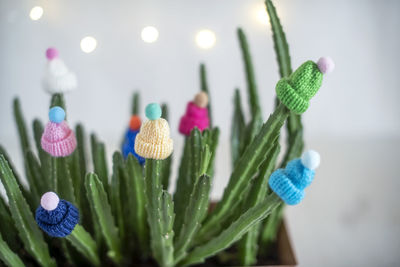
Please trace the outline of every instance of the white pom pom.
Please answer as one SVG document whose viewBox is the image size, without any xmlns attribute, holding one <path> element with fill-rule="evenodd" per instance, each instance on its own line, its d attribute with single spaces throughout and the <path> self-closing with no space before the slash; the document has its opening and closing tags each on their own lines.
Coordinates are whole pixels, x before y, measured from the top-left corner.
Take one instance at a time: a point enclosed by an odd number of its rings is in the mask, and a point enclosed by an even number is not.
<svg viewBox="0 0 400 267">
<path fill-rule="evenodd" d="M 335 64 L 331 57 L 322 57 L 318 60 L 317 65 L 320 71 L 324 74 L 325 74 L 329 73 L 333 71 L 335 67 Z"/>
<path fill-rule="evenodd" d="M 48 210 L 46 211 L 51 211 L 57 208 L 57 207 L 59 203 L 59 198 L 56 193 L 52 192 L 46 192 L 46 193 L 42 195 L 40 203 L 43 209 Z"/>
<path fill-rule="evenodd" d="M 308 150 L 302 154 L 301 159 L 302 164 L 307 168 L 311 170 L 315 170 L 319 166 L 320 162 L 320 157 L 319 153 L 313 150 Z"/>
</svg>

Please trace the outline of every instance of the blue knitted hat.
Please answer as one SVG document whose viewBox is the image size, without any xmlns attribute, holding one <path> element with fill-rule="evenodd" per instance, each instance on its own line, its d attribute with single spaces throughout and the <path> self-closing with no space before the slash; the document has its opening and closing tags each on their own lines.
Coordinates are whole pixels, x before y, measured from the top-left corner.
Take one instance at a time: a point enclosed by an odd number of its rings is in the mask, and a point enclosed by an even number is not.
<svg viewBox="0 0 400 267">
<path fill-rule="evenodd" d="M 122 146 L 122 153 L 125 159 L 127 158 L 129 154 L 132 154 L 138 160 L 141 165 L 143 165 L 145 161 L 145 159 L 137 154 L 135 151 L 134 146 L 135 148 L 135 143 L 136 135 L 138 134 L 139 130 L 133 130 L 129 128 L 126 133 L 125 138 L 125 140 Z"/>
<path fill-rule="evenodd" d="M 320 161 L 320 157 L 318 153 L 311 150 L 304 153 L 303 154 L 301 159 L 294 159 L 288 163 L 285 169 L 278 169 L 272 173 L 269 179 L 269 184 L 271 189 L 287 204 L 291 205 L 295 205 L 301 202 L 305 195 L 304 189 L 310 185 L 313 180 L 315 174 L 315 170 L 318 166 Z"/>
<path fill-rule="evenodd" d="M 35 217 L 37 223 L 39 227 L 49 235 L 53 237 L 64 237 L 70 234 L 73 230 L 75 226 L 79 221 L 79 212 L 77 208 L 69 202 L 63 199 L 59 199 L 57 195 L 53 192 L 47 192 L 42 196 L 41 201 L 41 205 L 37 208 Z"/>
</svg>

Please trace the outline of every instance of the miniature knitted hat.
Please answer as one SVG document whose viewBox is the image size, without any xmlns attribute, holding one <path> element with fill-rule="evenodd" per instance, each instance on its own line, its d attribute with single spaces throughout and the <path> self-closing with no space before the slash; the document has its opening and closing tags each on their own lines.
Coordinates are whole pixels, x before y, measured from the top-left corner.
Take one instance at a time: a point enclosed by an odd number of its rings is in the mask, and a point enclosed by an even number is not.
<svg viewBox="0 0 400 267">
<path fill-rule="evenodd" d="M 47 92 L 52 94 L 55 93 L 64 93 L 73 90 L 77 87 L 77 82 L 76 75 L 68 70 L 67 66 L 64 63 L 58 56 L 58 50 L 54 48 L 48 48 L 46 51 L 46 56 L 48 60 L 42 82 L 44 88 Z"/>
<path fill-rule="evenodd" d="M 272 173 L 269 179 L 269 184 L 271 189 L 287 204 L 291 205 L 295 205 L 301 202 L 305 195 L 304 189 L 310 185 L 313 180 L 315 173 L 315 169 L 319 166 L 320 158 L 319 154 L 311 149 L 310 151 L 304 152 L 301 159 L 294 159 L 288 163 L 285 169 L 278 169 Z"/>
<path fill-rule="evenodd" d="M 209 118 L 207 106 L 208 104 L 208 95 L 204 92 L 199 92 L 195 97 L 194 101 L 187 103 L 186 113 L 181 117 L 179 128 L 179 132 L 184 135 L 189 136 L 192 129 L 196 127 L 201 131 L 209 127 Z"/>
<path fill-rule="evenodd" d="M 65 121 L 65 111 L 60 107 L 56 106 L 51 108 L 49 112 L 49 117 L 50 121 L 48 122 L 45 128 L 41 138 L 41 145 L 43 149 L 54 157 L 64 157 L 72 154 L 76 147 L 76 140 L 74 132 L 70 129 L 68 125 Z"/>
<path fill-rule="evenodd" d="M 69 202 L 62 199 L 60 200 L 56 193 L 52 192 L 46 192 L 41 198 L 40 206 L 37 208 L 35 216 L 36 221 L 39 227 L 49 235 L 53 237 L 64 237 L 70 234 L 73 230 L 76 225 L 79 221 L 79 212 L 77 208 Z"/>
<path fill-rule="evenodd" d="M 300 114 L 305 112 L 308 108 L 310 99 L 315 95 L 321 86 L 322 82 L 323 74 L 331 72 L 334 68 L 334 62 L 328 57 L 323 57 L 319 59 L 318 63 L 314 63 L 313 61 L 308 61 L 304 63 L 294 72 L 287 78 L 283 78 L 277 83 L 276 88 L 277 96 L 286 107 L 295 113 Z"/>
<path fill-rule="evenodd" d="M 170 129 L 167 121 L 160 116 L 162 112 L 160 106 L 155 103 L 147 105 L 145 112 L 146 112 L 146 116 L 149 120 L 144 123 L 141 127 L 139 132 L 136 137 L 135 144 L 135 152 L 140 156 L 144 158 L 159 159 L 165 159 L 172 153 L 173 149 L 173 141 L 170 137 Z"/>
<path fill-rule="evenodd" d="M 139 156 L 135 151 L 135 141 L 136 137 L 139 132 L 141 124 L 140 116 L 132 115 L 130 120 L 130 124 L 129 128 L 126 133 L 124 142 L 122 146 L 122 151 L 124 158 L 127 158 L 129 154 L 131 154 L 137 158 L 140 164 L 143 164 L 145 161 L 145 159 Z"/>
</svg>

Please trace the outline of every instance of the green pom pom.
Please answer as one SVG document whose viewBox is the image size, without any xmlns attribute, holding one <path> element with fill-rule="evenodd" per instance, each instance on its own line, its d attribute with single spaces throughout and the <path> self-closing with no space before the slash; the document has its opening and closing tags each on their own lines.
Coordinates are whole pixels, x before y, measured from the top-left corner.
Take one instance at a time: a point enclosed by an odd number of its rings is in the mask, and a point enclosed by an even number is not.
<svg viewBox="0 0 400 267">
<path fill-rule="evenodd" d="M 145 111 L 146 117 L 150 120 L 155 120 L 160 118 L 162 114 L 162 111 L 160 105 L 156 103 L 152 103 L 147 105 Z"/>
</svg>

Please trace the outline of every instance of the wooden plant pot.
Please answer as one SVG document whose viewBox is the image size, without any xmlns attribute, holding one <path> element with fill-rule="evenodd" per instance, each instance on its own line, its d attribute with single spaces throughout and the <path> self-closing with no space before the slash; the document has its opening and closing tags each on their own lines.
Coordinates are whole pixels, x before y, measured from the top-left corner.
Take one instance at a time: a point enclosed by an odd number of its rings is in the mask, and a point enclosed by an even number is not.
<svg viewBox="0 0 400 267">
<path fill-rule="evenodd" d="M 276 246 L 275 248 L 276 254 L 276 258 L 275 262 L 270 262 L 270 260 L 266 260 L 260 259 L 258 264 L 255 266 L 264 267 L 278 267 L 276 266 L 285 267 L 290 267 L 297 266 L 297 262 L 293 248 L 290 240 L 285 221 L 283 221 L 279 229 Z"/>
</svg>

